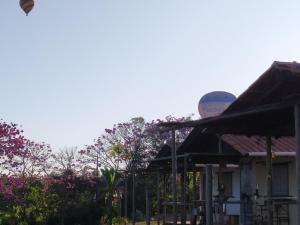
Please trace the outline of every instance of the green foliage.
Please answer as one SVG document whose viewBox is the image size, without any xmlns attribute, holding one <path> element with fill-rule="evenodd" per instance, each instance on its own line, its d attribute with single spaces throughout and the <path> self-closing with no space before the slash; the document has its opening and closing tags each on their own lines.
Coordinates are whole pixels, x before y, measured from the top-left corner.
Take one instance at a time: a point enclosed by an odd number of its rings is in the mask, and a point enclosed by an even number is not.
<svg viewBox="0 0 300 225">
<path fill-rule="evenodd" d="M 76 225 L 99 225 L 103 210 L 103 198 L 100 194 L 95 200 L 96 189 L 96 185 L 99 185 L 99 182 L 93 182 L 82 177 L 73 176 L 70 172 L 67 172 L 61 176 L 54 177 L 55 180 L 48 189 L 45 189 L 40 182 L 28 183 L 28 186 L 24 189 L 15 191 L 24 194 L 24 196 L 21 203 L 18 199 L 11 199 L 8 201 L 0 197 L 0 225 Z M 65 184 L 69 184 L 71 188 Z"/>
<path fill-rule="evenodd" d="M 51 196 L 46 192 L 42 191 L 42 186 L 38 183 L 31 183 L 24 193 L 24 197 L 25 201 L 21 204 L 15 204 L 7 208 L 7 211 L 1 214 L 0 218 L 1 224 L 17 224 L 28 225 L 26 224 L 35 225 L 40 225 L 45 224 L 48 216 L 53 208 L 53 206 L 50 202 Z"/>
<path fill-rule="evenodd" d="M 112 225 L 127 225 L 129 222 L 127 218 L 123 217 L 114 217 L 112 220 Z"/>
</svg>

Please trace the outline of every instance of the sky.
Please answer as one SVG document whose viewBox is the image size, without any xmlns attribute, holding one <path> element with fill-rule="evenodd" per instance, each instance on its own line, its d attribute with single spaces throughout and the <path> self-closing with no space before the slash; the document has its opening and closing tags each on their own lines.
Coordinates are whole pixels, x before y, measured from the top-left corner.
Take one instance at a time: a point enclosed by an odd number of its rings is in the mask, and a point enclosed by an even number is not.
<svg viewBox="0 0 300 225">
<path fill-rule="evenodd" d="M 243 1 L 238 0 L 214 1 L 188 0 L 91 0 L 81 1 L 59 0 L 37 0 L 33 11 L 27 16 L 21 11 L 18 0 L 0 0 L 0 116 L 4 121 L 17 123 L 22 126 L 25 136 L 33 140 L 49 143 L 56 150 L 64 148 L 91 144 L 96 137 L 100 136 L 104 129 L 112 127 L 115 123 L 127 121 L 131 118 L 141 116 L 148 120 L 163 118 L 168 115 L 179 117 L 195 114 L 194 119 L 198 118 L 197 104 L 200 98 L 209 91 L 228 91 L 238 96 L 266 70 L 270 67 L 273 61 L 300 61 L 300 1 L 265 1 L 261 0 Z"/>
</svg>

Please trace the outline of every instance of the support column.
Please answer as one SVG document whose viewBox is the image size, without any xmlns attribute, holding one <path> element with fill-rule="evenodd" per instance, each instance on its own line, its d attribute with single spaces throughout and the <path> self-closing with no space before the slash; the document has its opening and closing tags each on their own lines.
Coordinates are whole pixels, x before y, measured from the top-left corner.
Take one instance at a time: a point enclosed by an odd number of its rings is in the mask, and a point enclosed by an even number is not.
<svg viewBox="0 0 300 225">
<path fill-rule="evenodd" d="M 128 207 L 127 209 L 128 205 L 128 177 L 125 178 L 125 183 L 124 198 L 124 215 L 127 219 L 128 217 Z"/>
<path fill-rule="evenodd" d="M 181 199 L 181 207 L 180 211 L 181 219 L 181 224 L 182 224 L 186 223 L 184 222 L 185 218 L 184 217 L 184 212 L 183 214 L 185 206 L 184 203 L 185 188 L 184 185 L 185 185 L 184 182 L 184 168 L 181 172 L 180 178 L 181 190 L 180 201 Z"/>
<path fill-rule="evenodd" d="M 148 183 L 146 179 L 145 184 L 145 189 L 146 205 L 146 225 L 150 225 L 150 207 L 149 196 L 149 192 Z"/>
<path fill-rule="evenodd" d="M 157 174 L 157 225 L 160 225 L 161 215 L 160 210 L 161 212 L 160 205 L 161 207 L 160 194 L 160 172 L 158 169 Z"/>
<path fill-rule="evenodd" d="M 164 225 L 166 222 L 166 210 L 167 212 L 166 207 L 166 190 L 167 192 L 166 187 L 166 174 L 164 174 L 163 179 L 163 221 L 162 221 Z"/>
<path fill-rule="evenodd" d="M 271 137 L 266 137 L 266 145 L 267 151 L 266 160 L 267 178 L 267 223 L 268 225 L 272 225 L 273 223 L 273 218 L 272 199 L 272 146 Z"/>
<path fill-rule="evenodd" d="M 297 187 L 296 186 L 297 193 L 297 210 L 298 218 L 297 225 L 300 225 L 300 105 L 295 105 L 294 113 L 295 127 L 295 134 L 296 160 L 296 169 Z"/>
<path fill-rule="evenodd" d="M 184 157 L 184 163 L 183 180 L 183 185 L 184 183 L 183 188 L 184 186 L 183 195 L 183 213 L 182 211 L 183 215 L 183 225 L 187 224 L 186 223 L 187 216 L 186 209 L 187 211 L 186 207 L 187 199 L 187 178 L 188 180 L 187 175 L 187 157 Z"/>
<path fill-rule="evenodd" d="M 193 171 L 193 176 L 192 180 L 193 180 L 192 186 L 193 184 L 192 189 L 192 224 L 196 224 L 197 217 L 195 216 L 197 215 L 196 210 L 196 173 L 197 172 Z"/>
<path fill-rule="evenodd" d="M 221 185 L 224 185 L 223 180 L 223 167 L 225 167 L 223 163 L 221 162 L 219 162 L 219 175 L 218 179 L 219 199 L 219 211 L 220 209 L 219 216 L 219 225 L 224 225 L 224 207 L 223 207 L 225 203 L 224 198 L 224 190 L 221 190 Z M 218 135 L 218 153 L 221 154 L 222 154 L 223 151 L 222 146 L 222 136 L 220 135 Z"/>
<path fill-rule="evenodd" d="M 247 225 L 252 225 L 254 221 L 253 222 L 254 216 L 252 195 L 255 193 L 253 182 L 253 173 L 252 166 L 251 162 L 249 163 L 241 163 L 240 166 L 240 182 L 241 180 L 240 187 L 240 200 L 241 198 L 240 210 L 241 214 L 240 219 L 240 224 Z"/>
<path fill-rule="evenodd" d="M 206 187 L 205 196 L 206 196 L 205 200 L 206 199 L 205 205 L 206 211 L 206 225 L 213 225 L 213 221 L 212 204 L 212 166 L 210 165 L 206 165 L 205 171 Z"/>
<path fill-rule="evenodd" d="M 135 225 L 135 210 L 136 212 L 135 205 L 135 172 L 133 168 L 132 177 L 132 225 Z"/>
<path fill-rule="evenodd" d="M 177 193 L 176 184 L 177 166 L 176 148 L 175 130 L 174 128 L 172 131 L 172 185 L 173 205 L 173 225 L 177 225 Z"/>
</svg>

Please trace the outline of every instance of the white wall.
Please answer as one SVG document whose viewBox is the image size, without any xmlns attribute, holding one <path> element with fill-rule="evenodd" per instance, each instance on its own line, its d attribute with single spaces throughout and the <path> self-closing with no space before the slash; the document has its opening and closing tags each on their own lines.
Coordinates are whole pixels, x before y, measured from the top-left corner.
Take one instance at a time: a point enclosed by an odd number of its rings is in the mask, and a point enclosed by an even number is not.
<svg viewBox="0 0 300 225">
<path fill-rule="evenodd" d="M 232 172 L 232 197 L 227 200 L 229 201 L 234 201 L 239 202 L 240 200 L 240 173 L 239 168 L 228 168 L 227 167 L 226 172 Z M 226 205 L 226 214 L 229 215 L 240 215 L 240 204 L 237 204 L 229 203 L 227 204 Z M 217 173 L 219 169 L 220 168 L 213 168 L 213 196 L 217 195 L 218 193 L 218 177 Z"/>
<path fill-rule="evenodd" d="M 264 162 L 265 158 L 257 158 L 256 167 L 256 181 L 259 186 L 259 193 L 261 197 L 258 200 L 259 205 L 264 203 L 264 199 L 263 197 L 267 195 L 266 174 L 266 167 Z M 288 163 L 289 183 L 289 196 L 296 197 L 296 182 L 295 165 L 295 161 L 294 157 L 278 157 L 273 160 L 273 163 L 281 163 L 286 162 Z M 297 206 L 292 204 L 288 207 L 290 208 L 290 224 L 296 224 L 297 218 Z"/>
</svg>

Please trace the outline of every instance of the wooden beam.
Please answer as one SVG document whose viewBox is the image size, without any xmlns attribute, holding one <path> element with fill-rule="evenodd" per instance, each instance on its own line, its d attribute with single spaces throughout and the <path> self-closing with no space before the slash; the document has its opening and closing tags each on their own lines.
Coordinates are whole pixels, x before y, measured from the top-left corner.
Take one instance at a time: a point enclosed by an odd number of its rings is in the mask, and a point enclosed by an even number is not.
<svg viewBox="0 0 300 225">
<path fill-rule="evenodd" d="M 266 160 L 267 178 L 267 225 L 272 225 L 273 223 L 273 217 L 272 198 L 272 144 L 271 137 L 266 137 L 266 145 L 267 155 Z"/>
<path fill-rule="evenodd" d="M 195 127 L 200 126 L 215 125 L 216 123 L 220 123 L 225 121 L 228 120 L 235 120 L 240 118 L 241 117 L 251 116 L 255 114 L 267 113 L 279 110 L 293 107 L 293 105 L 298 104 L 299 104 L 299 101 L 291 100 L 290 101 L 286 100 L 287 101 L 277 103 L 261 105 L 245 110 L 228 114 L 223 114 L 219 116 L 206 118 L 192 121 L 182 122 L 163 122 L 157 125 L 162 127 L 166 127 L 166 130 L 171 130 L 183 128 L 188 127 Z"/>
<path fill-rule="evenodd" d="M 176 150 L 176 141 L 175 130 L 172 130 L 172 167 L 172 194 L 173 200 L 172 198 L 173 204 L 173 209 L 172 213 L 173 219 L 173 225 L 177 225 L 177 190 L 176 185 L 177 167 Z"/>
<path fill-rule="evenodd" d="M 205 200 L 206 214 L 206 225 L 213 225 L 213 221 L 212 204 L 212 167 L 211 165 L 207 165 L 205 169 L 206 187 L 205 196 L 206 196 Z"/>
<path fill-rule="evenodd" d="M 297 193 L 297 212 L 298 218 L 297 225 L 300 225 L 300 105 L 295 105 L 294 110 L 295 129 L 295 138 L 296 156 L 296 169 L 297 187 L 296 186 Z"/>
</svg>

